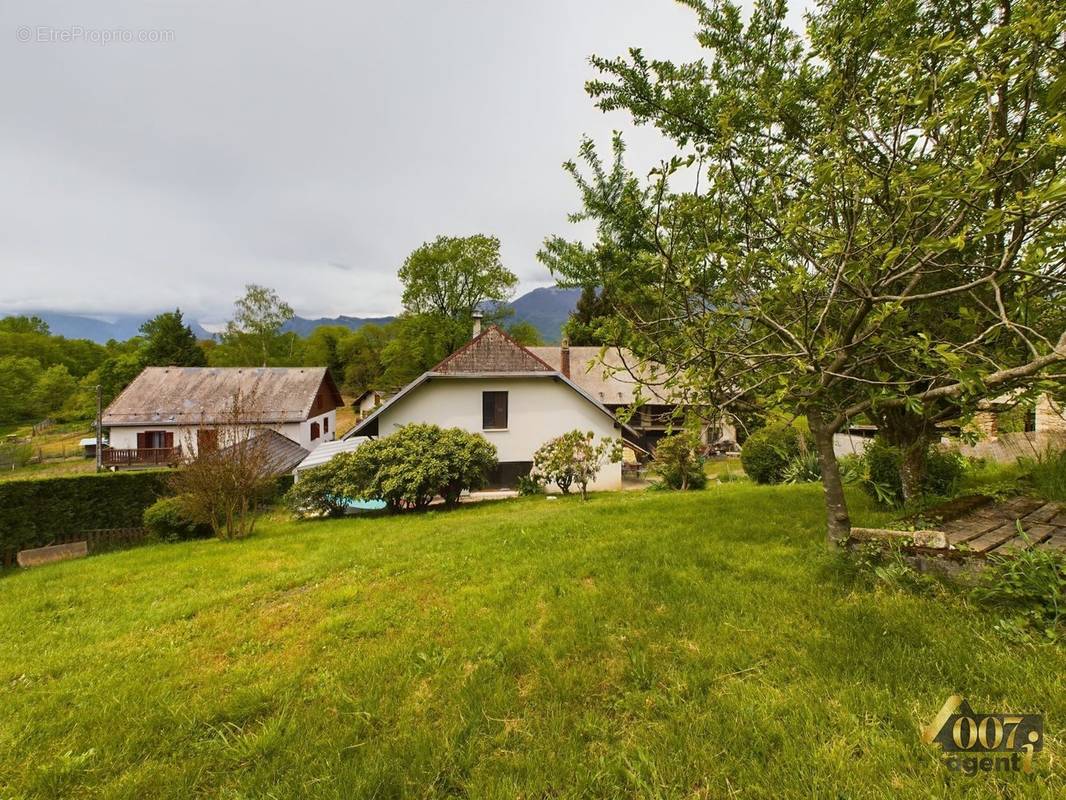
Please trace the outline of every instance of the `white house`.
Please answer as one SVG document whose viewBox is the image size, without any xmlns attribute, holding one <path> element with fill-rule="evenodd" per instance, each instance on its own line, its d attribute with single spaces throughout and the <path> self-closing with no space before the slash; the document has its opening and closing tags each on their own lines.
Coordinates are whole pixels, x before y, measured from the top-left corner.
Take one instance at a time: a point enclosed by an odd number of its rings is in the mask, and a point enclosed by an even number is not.
<svg viewBox="0 0 1066 800">
<path fill-rule="evenodd" d="M 235 398 L 240 397 L 241 418 L 238 427 L 249 435 L 265 430 L 274 431 L 307 451 L 336 437 L 336 409 L 345 403 L 327 368 L 218 368 L 148 367 L 105 409 L 101 425 L 109 430 L 109 448 L 104 455 L 105 465 L 118 467 L 175 462 L 195 455 L 200 447 L 219 447 L 219 428 L 232 427 L 232 411 Z"/>
<path fill-rule="evenodd" d="M 636 432 L 619 422 L 609 409 L 556 369 L 509 337 L 494 325 L 397 393 L 347 434 L 344 438 L 384 436 L 409 423 L 428 423 L 480 433 L 497 448 L 499 467 L 490 484 L 497 486 L 513 486 L 518 476 L 529 473 L 535 452 L 544 442 L 575 429 L 594 432 L 599 437 L 638 440 Z M 621 462 L 605 465 L 590 488 L 597 490 L 620 489 L 622 480 Z"/>
</svg>

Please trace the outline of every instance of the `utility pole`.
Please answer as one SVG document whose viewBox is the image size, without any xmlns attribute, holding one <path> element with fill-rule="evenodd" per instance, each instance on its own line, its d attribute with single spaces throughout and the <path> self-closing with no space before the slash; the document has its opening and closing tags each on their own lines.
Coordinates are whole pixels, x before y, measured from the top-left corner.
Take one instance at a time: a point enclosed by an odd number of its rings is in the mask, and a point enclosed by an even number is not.
<svg viewBox="0 0 1066 800">
<path fill-rule="evenodd" d="M 102 385 L 96 385 L 97 404 L 96 423 L 96 434 L 95 455 L 96 473 L 102 472 Z"/>
</svg>

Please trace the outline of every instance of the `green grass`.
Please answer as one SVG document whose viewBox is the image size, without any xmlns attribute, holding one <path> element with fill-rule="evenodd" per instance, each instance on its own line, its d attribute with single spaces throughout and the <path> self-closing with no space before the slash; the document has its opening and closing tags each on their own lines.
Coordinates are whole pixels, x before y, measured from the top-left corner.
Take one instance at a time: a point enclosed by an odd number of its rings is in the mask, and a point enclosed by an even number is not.
<svg viewBox="0 0 1066 800">
<path fill-rule="evenodd" d="M 1066 649 L 1056 645 L 1016 647 L 992 629 L 996 619 L 951 593 L 937 598 L 867 586 L 824 548 L 819 486 L 761 487 L 737 482 L 696 493 L 619 493 L 590 500 L 529 498 L 414 516 L 299 523 L 273 518 L 251 540 L 152 546 L 0 577 L 0 797 L 215 798 L 512 797 L 812 798 L 1061 797 L 1066 781 L 1062 733 L 1066 710 Z M 1047 743 L 1032 775 L 957 777 L 943 770 L 936 749 L 920 743 L 919 730 L 952 692 L 963 691 L 978 712 L 1045 712 Z M 855 495 L 860 522 L 885 520 Z"/>
</svg>

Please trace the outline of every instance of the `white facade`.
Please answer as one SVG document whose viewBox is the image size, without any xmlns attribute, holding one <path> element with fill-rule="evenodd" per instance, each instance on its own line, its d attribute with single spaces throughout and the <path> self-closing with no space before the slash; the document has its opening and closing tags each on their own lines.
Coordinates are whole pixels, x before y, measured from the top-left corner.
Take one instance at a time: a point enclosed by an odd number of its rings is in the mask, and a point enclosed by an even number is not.
<svg viewBox="0 0 1066 800">
<path fill-rule="evenodd" d="M 136 449 L 138 445 L 138 434 L 144 432 L 169 432 L 173 434 L 174 447 L 182 447 L 182 454 L 187 457 L 195 457 L 197 452 L 197 432 L 201 426 L 163 425 L 146 425 L 142 426 L 114 426 L 110 428 L 109 444 L 112 449 Z M 297 423 L 266 424 L 259 427 L 272 429 L 301 445 L 305 449 L 312 450 L 321 443 L 333 441 L 336 437 L 336 411 L 332 410 Z M 317 438 L 312 439 L 312 425 L 317 425 Z"/>
<path fill-rule="evenodd" d="M 403 425 L 414 423 L 435 424 L 443 428 L 454 427 L 481 434 L 496 447 L 499 462 L 531 462 L 535 451 L 549 440 L 575 429 L 594 432 L 597 438 L 620 438 L 621 432 L 609 414 L 562 381 L 551 377 L 532 378 L 518 377 L 435 377 L 418 386 L 383 410 L 377 418 L 379 436 L 387 436 Z M 508 393 L 507 429 L 483 429 L 483 392 L 487 391 Z M 621 461 L 604 467 L 589 488 L 595 490 L 616 490 L 622 487 Z"/>
</svg>

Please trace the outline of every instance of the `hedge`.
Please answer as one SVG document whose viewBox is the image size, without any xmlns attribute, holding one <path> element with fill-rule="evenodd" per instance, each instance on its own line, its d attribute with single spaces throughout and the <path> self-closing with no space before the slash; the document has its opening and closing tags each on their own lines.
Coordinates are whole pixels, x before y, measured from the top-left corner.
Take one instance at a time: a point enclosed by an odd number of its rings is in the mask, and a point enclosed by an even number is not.
<svg viewBox="0 0 1066 800">
<path fill-rule="evenodd" d="M 47 545 L 57 537 L 91 529 L 141 527 L 143 511 L 165 493 L 168 471 L 145 471 L 141 472 L 123 472 L 0 482 L 0 554 Z"/>
</svg>

